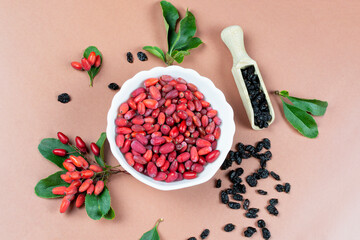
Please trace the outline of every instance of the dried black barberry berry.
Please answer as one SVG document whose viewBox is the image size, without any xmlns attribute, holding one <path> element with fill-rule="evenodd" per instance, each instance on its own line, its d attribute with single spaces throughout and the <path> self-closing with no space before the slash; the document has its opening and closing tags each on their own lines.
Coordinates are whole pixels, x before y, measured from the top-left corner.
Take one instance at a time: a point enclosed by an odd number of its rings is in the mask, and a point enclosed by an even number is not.
<svg viewBox="0 0 360 240">
<path fill-rule="evenodd" d="M 280 181 L 281 180 L 279 175 L 272 171 L 271 170 L 270 174 L 274 179 Z"/>
<path fill-rule="evenodd" d="M 126 56 L 127 54 L 127 60 L 129 63 L 133 63 L 133 56 L 131 52 L 127 52 Z"/>
<path fill-rule="evenodd" d="M 264 147 L 264 143 L 262 142 L 258 142 L 255 148 L 256 153 L 257 152 L 260 152 L 263 148 Z"/>
<path fill-rule="evenodd" d="M 240 167 L 240 168 L 235 169 L 236 172 L 238 176 L 241 176 L 242 175 L 244 171 L 243 168 Z"/>
<path fill-rule="evenodd" d="M 227 158 L 223 163 L 220 168 L 221 170 L 225 170 L 229 168 L 230 166 L 231 168 L 232 162 L 230 158 Z"/>
<path fill-rule="evenodd" d="M 248 212 L 252 214 L 255 214 L 259 212 L 259 209 L 257 208 L 252 208 L 248 209 Z"/>
<path fill-rule="evenodd" d="M 269 175 L 269 173 L 267 169 L 261 168 L 259 170 L 258 168 L 258 173 L 260 176 L 260 177 L 264 179 L 268 177 Z"/>
<path fill-rule="evenodd" d="M 244 233 L 245 237 L 250 237 L 256 232 L 258 231 L 256 229 L 252 227 L 248 227 Z"/>
<path fill-rule="evenodd" d="M 274 206 L 278 204 L 278 199 L 274 198 L 273 198 L 269 200 L 270 205 Z"/>
<path fill-rule="evenodd" d="M 203 239 L 207 238 L 210 232 L 209 229 L 206 229 L 201 233 L 200 238 Z"/>
<path fill-rule="evenodd" d="M 231 209 L 240 209 L 241 206 L 240 203 L 234 202 L 229 202 L 228 205 Z"/>
<path fill-rule="evenodd" d="M 112 90 L 116 90 L 120 89 L 119 85 L 115 83 L 110 83 L 108 86 L 108 88 Z"/>
<path fill-rule="evenodd" d="M 234 190 L 230 188 L 228 188 L 227 190 L 226 188 L 226 193 L 229 194 L 233 194 L 234 192 Z"/>
<path fill-rule="evenodd" d="M 242 152 L 244 153 L 241 153 L 241 158 L 244 159 L 249 159 L 251 157 L 251 153 L 246 152 Z"/>
<path fill-rule="evenodd" d="M 227 224 L 224 226 L 224 231 L 229 232 L 233 231 L 235 229 L 235 225 L 234 225 L 231 223 Z"/>
<path fill-rule="evenodd" d="M 270 239 L 271 235 L 270 231 L 266 228 L 262 228 L 262 234 L 263 238 L 267 240 L 268 239 Z"/>
<path fill-rule="evenodd" d="M 257 190 L 257 192 L 261 195 L 267 195 L 267 192 L 263 190 Z"/>
<path fill-rule="evenodd" d="M 221 179 L 217 179 L 216 182 L 215 186 L 216 188 L 220 188 L 222 183 L 222 180 Z"/>
<path fill-rule="evenodd" d="M 264 220 L 261 219 L 257 221 L 257 224 L 259 228 L 263 228 L 266 227 L 266 224 Z"/>
<path fill-rule="evenodd" d="M 246 210 L 250 209 L 249 208 L 250 202 L 248 199 L 245 199 L 243 204 L 243 208 Z"/>
<path fill-rule="evenodd" d="M 289 183 L 285 183 L 284 188 L 285 193 L 289 193 L 290 191 L 291 185 Z"/>
<path fill-rule="evenodd" d="M 265 156 L 267 160 L 270 160 L 272 156 L 272 155 L 271 151 L 267 151 L 264 153 L 264 157 Z"/>
<path fill-rule="evenodd" d="M 221 202 L 224 204 L 228 204 L 229 203 L 229 199 L 228 195 L 225 191 L 221 191 L 220 195 L 221 199 Z"/>
<path fill-rule="evenodd" d="M 237 151 L 242 152 L 246 151 L 245 150 L 245 147 L 243 143 L 239 142 L 240 143 L 237 143 L 236 147 Z"/>
<path fill-rule="evenodd" d="M 67 93 L 63 93 L 59 95 L 58 96 L 58 101 L 62 103 L 67 103 L 71 100 L 69 95 Z"/>
<path fill-rule="evenodd" d="M 243 201 L 243 196 L 240 194 L 234 194 L 233 197 L 233 199 L 239 201 Z"/>
<path fill-rule="evenodd" d="M 268 149 L 267 150 L 271 148 L 271 143 L 269 139 L 268 138 L 264 138 L 262 141 L 264 144 L 264 148 Z"/>
<path fill-rule="evenodd" d="M 188 240 L 196 240 L 196 238 L 195 237 L 192 237 L 188 238 Z"/>
<path fill-rule="evenodd" d="M 244 194 L 246 193 L 246 186 L 243 184 L 237 183 L 233 185 L 233 188 L 236 192 Z"/>
<path fill-rule="evenodd" d="M 275 206 L 269 205 L 267 207 L 268 212 L 273 215 L 277 216 L 279 212 L 278 211 Z"/>
<path fill-rule="evenodd" d="M 140 61 L 147 61 L 148 59 L 146 54 L 140 51 L 140 52 L 137 53 L 137 56 Z"/>
<path fill-rule="evenodd" d="M 245 148 L 246 151 L 251 152 L 249 153 L 255 152 L 255 147 L 251 145 L 246 145 Z"/>
<path fill-rule="evenodd" d="M 260 167 L 262 168 L 266 168 L 266 161 L 267 163 L 266 159 L 260 159 Z"/>
<path fill-rule="evenodd" d="M 259 216 L 255 213 L 256 214 L 248 212 L 244 215 L 248 218 L 256 218 Z"/>
<path fill-rule="evenodd" d="M 278 192 L 283 192 L 284 190 L 284 186 L 280 184 L 277 184 L 275 188 Z"/>
<path fill-rule="evenodd" d="M 253 173 L 252 176 L 258 180 L 262 179 L 261 178 L 260 174 L 256 173 Z"/>
<path fill-rule="evenodd" d="M 251 175 L 250 174 L 247 178 L 246 176 L 246 181 L 249 185 L 251 187 L 256 187 L 257 185 L 257 181 L 255 177 Z"/>
</svg>

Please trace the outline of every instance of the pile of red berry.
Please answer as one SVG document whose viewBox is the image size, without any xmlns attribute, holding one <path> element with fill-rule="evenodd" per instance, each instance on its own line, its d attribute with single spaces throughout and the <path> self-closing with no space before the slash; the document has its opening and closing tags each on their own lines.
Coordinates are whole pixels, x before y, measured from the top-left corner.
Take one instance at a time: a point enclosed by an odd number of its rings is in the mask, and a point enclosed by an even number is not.
<svg viewBox="0 0 360 240">
<path fill-rule="evenodd" d="M 104 183 L 102 173 L 104 171 L 102 167 L 94 164 L 90 165 L 88 161 L 81 155 L 77 156 L 71 155 L 64 149 L 54 149 L 52 154 L 63 157 L 69 154 L 69 158 L 64 161 L 63 165 L 67 172 L 61 175 L 62 180 L 71 184 L 68 187 L 64 186 L 56 187 L 52 189 L 52 193 L 56 195 L 64 195 L 60 208 L 60 212 L 63 213 L 68 209 L 72 200 L 76 199 L 75 206 L 79 208 L 84 204 L 86 194 L 93 194 L 98 195 L 104 190 Z M 86 153 L 87 149 L 85 142 L 79 137 L 75 138 L 76 147 L 73 146 L 75 152 Z M 58 132 L 58 137 L 61 143 L 72 146 L 69 142 L 69 138 L 61 132 Z M 95 143 L 91 143 L 90 148 L 95 156 L 99 156 L 100 152 L 99 147 Z"/>
<path fill-rule="evenodd" d="M 81 63 L 79 62 L 71 62 L 71 65 L 74 69 L 79 70 L 83 70 L 88 71 L 90 70 L 92 66 L 99 67 L 101 63 L 101 59 L 100 55 L 96 55 L 96 53 L 95 52 L 91 52 L 88 57 L 89 58 L 83 58 L 81 59 Z"/>
<path fill-rule="evenodd" d="M 202 172 L 206 164 L 215 161 L 220 153 L 216 148 L 221 131 L 220 126 L 221 120 L 217 115 L 217 111 L 212 108 L 209 102 L 205 101 L 203 95 L 194 84 L 188 83 L 182 78 L 175 79 L 169 75 L 164 75 L 159 78 L 151 78 L 144 81 L 144 87 L 140 87 L 132 92 L 128 100 L 120 105 L 118 116 L 115 122 L 116 126 L 116 143 L 129 165 L 133 166 L 135 170 L 143 173 L 159 181 L 171 182 L 178 180 L 196 178 L 198 173 Z"/>
</svg>

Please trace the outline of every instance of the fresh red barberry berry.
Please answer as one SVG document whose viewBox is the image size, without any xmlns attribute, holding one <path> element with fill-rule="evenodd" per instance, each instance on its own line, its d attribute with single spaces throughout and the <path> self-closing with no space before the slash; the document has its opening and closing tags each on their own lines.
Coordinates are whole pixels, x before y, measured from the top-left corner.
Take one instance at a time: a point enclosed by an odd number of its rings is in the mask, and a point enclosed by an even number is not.
<svg viewBox="0 0 360 240">
<path fill-rule="evenodd" d="M 85 71 L 89 71 L 91 68 L 91 66 L 89 62 L 86 58 L 82 58 L 81 60 L 81 64 L 82 66 Z"/>
<path fill-rule="evenodd" d="M 89 168 L 91 170 L 94 172 L 102 172 L 103 170 L 100 166 L 94 165 L 90 165 Z"/>
<path fill-rule="evenodd" d="M 85 200 L 85 194 L 79 194 L 76 200 L 75 205 L 78 209 L 79 208 L 84 204 Z"/>
<path fill-rule="evenodd" d="M 70 205 L 70 201 L 65 197 L 64 197 L 61 203 L 60 208 L 60 213 L 65 213 L 68 208 Z"/>
<path fill-rule="evenodd" d="M 64 160 L 63 164 L 64 168 L 69 171 L 75 171 L 76 168 L 72 163 L 66 162 Z"/>
<path fill-rule="evenodd" d="M 86 152 L 86 146 L 85 142 L 80 138 L 82 137 L 77 136 L 75 139 L 76 147 L 80 149 L 80 151 L 85 152 Z"/>
<path fill-rule="evenodd" d="M 71 65 L 74 69 L 82 71 L 83 69 L 82 64 L 78 62 L 74 62 L 76 61 L 72 62 L 71 61 Z"/>
<path fill-rule="evenodd" d="M 101 59 L 100 55 L 97 55 L 96 58 L 94 66 L 97 67 L 99 67 L 101 64 Z"/>
<path fill-rule="evenodd" d="M 58 139 L 59 139 L 61 143 L 66 144 L 70 143 L 69 142 L 69 139 L 66 135 L 61 132 L 59 132 L 57 133 Z"/>
<path fill-rule="evenodd" d="M 90 185 L 87 190 L 87 194 L 90 195 L 92 195 L 93 191 L 94 193 L 94 188 L 95 188 L 94 184 L 90 184 Z"/>
<path fill-rule="evenodd" d="M 61 156 L 62 157 L 66 156 L 67 152 L 65 149 L 55 149 L 52 151 L 54 155 Z"/>
<path fill-rule="evenodd" d="M 67 187 L 63 186 L 59 186 L 61 187 L 56 187 L 52 189 L 52 193 L 56 195 L 64 195 L 66 194 L 65 191 Z"/>
<path fill-rule="evenodd" d="M 94 174 L 95 173 L 91 170 L 82 170 L 84 171 L 80 171 L 82 172 L 80 173 L 82 178 L 91 178 Z"/>
<path fill-rule="evenodd" d="M 96 60 L 96 56 L 95 52 L 91 52 L 88 57 L 87 59 L 90 65 L 93 66 L 94 65 Z"/>
<path fill-rule="evenodd" d="M 95 184 L 94 194 L 97 195 L 101 194 L 104 188 L 104 182 L 102 180 L 98 180 L 100 181 L 97 181 L 96 186 Z"/>
<path fill-rule="evenodd" d="M 99 156 L 100 154 L 100 148 L 95 144 L 97 143 L 92 142 L 90 145 L 91 150 L 95 156 Z"/>
<path fill-rule="evenodd" d="M 88 179 L 84 181 L 79 188 L 79 192 L 82 192 L 87 191 L 87 190 L 93 182 L 93 181 L 92 179 Z"/>
</svg>

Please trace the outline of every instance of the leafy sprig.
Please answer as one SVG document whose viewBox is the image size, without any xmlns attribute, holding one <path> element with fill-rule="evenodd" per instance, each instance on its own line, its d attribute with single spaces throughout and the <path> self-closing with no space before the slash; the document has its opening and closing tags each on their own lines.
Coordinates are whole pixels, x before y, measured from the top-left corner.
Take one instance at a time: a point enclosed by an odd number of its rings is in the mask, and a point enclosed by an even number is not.
<svg viewBox="0 0 360 240">
<path fill-rule="evenodd" d="M 160 240 L 160 237 L 158 233 L 157 228 L 160 222 L 164 221 L 163 220 L 161 217 L 156 223 L 154 227 L 150 230 L 144 233 L 140 239 L 141 240 Z"/>
<path fill-rule="evenodd" d="M 311 115 L 318 116 L 322 116 L 325 114 L 328 104 L 327 102 L 315 99 L 306 99 L 294 97 L 289 95 L 288 91 L 277 91 L 274 93 L 280 97 L 283 104 L 284 114 L 286 118 L 292 126 L 296 129 L 304 136 L 310 138 L 316 138 L 318 135 L 318 129 L 317 124 L 315 120 Z M 290 103 L 285 102 L 284 98 L 288 99 L 293 105 L 289 104 Z"/>
<path fill-rule="evenodd" d="M 196 30 L 195 16 L 191 12 L 187 10 L 184 18 L 180 20 L 179 25 L 179 29 L 176 33 L 176 26 L 179 18 L 179 14 L 177 9 L 169 2 L 165 1 L 161 1 L 160 4 L 162 8 L 165 26 L 167 33 L 168 50 L 166 54 L 159 47 L 153 46 L 147 46 L 143 47 L 143 49 L 164 61 L 168 65 L 172 65 L 175 60 L 178 64 L 179 63 L 183 62 L 184 56 L 190 55 L 190 50 L 197 47 L 203 43 L 198 37 L 194 37 Z"/>
</svg>

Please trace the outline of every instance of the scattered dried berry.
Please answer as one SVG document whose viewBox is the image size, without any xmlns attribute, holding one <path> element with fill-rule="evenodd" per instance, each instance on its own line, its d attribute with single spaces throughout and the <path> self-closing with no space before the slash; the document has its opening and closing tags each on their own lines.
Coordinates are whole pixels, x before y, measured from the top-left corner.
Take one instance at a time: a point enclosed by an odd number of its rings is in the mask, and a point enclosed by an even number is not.
<svg viewBox="0 0 360 240">
<path fill-rule="evenodd" d="M 112 90 L 116 90 L 120 89 L 119 85 L 115 83 L 110 83 L 108 86 L 108 88 Z"/>
<path fill-rule="evenodd" d="M 249 213 L 254 214 L 258 213 L 259 211 L 259 209 L 257 208 L 250 208 L 248 211 Z"/>
<path fill-rule="evenodd" d="M 268 170 L 264 168 L 260 168 L 259 170 L 258 168 L 258 173 L 260 176 L 260 177 L 264 179 L 268 177 L 269 175 L 269 174 Z"/>
<path fill-rule="evenodd" d="M 215 188 L 216 186 L 216 188 L 220 188 L 222 183 L 222 180 L 221 179 L 217 179 L 216 182 Z"/>
<path fill-rule="evenodd" d="M 248 212 L 244 215 L 248 218 L 257 218 L 258 216 L 255 212 L 255 214 Z"/>
<path fill-rule="evenodd" d="M 133 59 L 134 61 L 133 56 L 131 52 L 129 52 L 125 55 L 127 55 L 127 60 L 129 63 L 133 63 Z"/>
<path fill-rule="evenodd" d="M 220 195 L 221 199 L 221 202 L 225 204 L 228 204 L 229 203 L 229 199 L 228 195 L 225 191 L 221 191 Z"/>
<path fill-rule="evenodd" d="M 262 234 L 263 238 L 267 240 L 268 239 L 270 239 L 271 235 L 269 230 L 266 228 L 262 228 Z"/>
<path fill-rule="evenodd" d="M 253 173 L 252 176 L 258 180 L 262 179 L 261 178 L 260 174 L 256 172 L 257 173 Z"/>
<path fill-rule="evenodd" d="M 240 168 L 235 169 L 236 172 L 238 176 L 241 176 L 242 175 L 244 171 L 243 168 L 240 167 Z"/>
<path fill-rule="evenodd" d="M 275 188 L 278 192 L 283 192 L 284 190 L 284 186 L 280 184 L 277 184 Z"/>
<path fill-rule="evenodd" d="M 234 194 L 233 197 L 233 199 L 239 201 L 243 201 L 243 196 L 239 194 Z"/>
<path fill-rule="evenodd" d="M 203 239 L 207 238 L 210 232 L 209 229 L 205 229 L 201 234 L 200 236 L 202 240 Z"/>
<path fill-rule="evenodd" d="M 243 208 L 246 210 L 248 210 L 250 203 L 251 202 L 247 199 L 245 199 L 243 204 Z"/>
<path fill-rule="evenodd" d="M 196 240 L 196 238 L 195 237 L 192 237 L 188 238 L 188 240 Z"/>
<path fill-rule="evenodd" d="M 261 219 L 257 221 L 257 224 L 259 228 L 263 228 L 266 227 L 266 224 L 264 220 Z"/>
<path fill-rule="evenodd" d="M 240 207 L 240 203 L 234 202 L 229 202 L 228 205 L 231 209 L 240 209 L 241 205 Z"/>
<path fill-rule="evenodd" d="M 146 54 L 140 51 L 140 52 L 137 53 L 137 56 L 140 61 L 147 61 L 148 59 Z"/>
<path fill-rule="evenodd" d="M 268 150 L 271 148 L 271 143 L 269 139 L 268 138 L 264 138 L 262 141 L 264 145 L 264 148 Z"/>
<path fill-rule="evenodd" d="M 251 187 L 256 187 L 257 185 L 257 181 L 255 177 L 251 175 L 249 175 L 246 179 L 246 181 L 249 185 Z"/>
<path fill-rule="evenodd" d="M 71 100 L 69 95 L 67 93 L 63 93 L 58 96 L 58 101 L 62 103 L 67 103 Z"/>
<path fill-rule="evenodd" d="M 256 232 L 258 231 L 256 229 L 252 227 L 248 227 L 244 232 L 245 237 L 250 237 Z"/>
<path fill-rule="evenodd" d="M 224 227 L 224 231 L 229 232 L 233 231 L 235 229 L 235 225 L 234 225 L 230 223 L 228 225 L 227 223 Z"/>
<path fill-rule="evenodd" d="M 289 183 L 285 183 L 284 188 L 285 193 L 289 193 L 290 191 L 291 185 Z"/>
<path fill-rule="evenodd" d="M 263 148 L 264 147 L 264 143 L 262 142 L 258 142 L 255 148 L 256 153 L 257 152 L 260 152 Z"/>
<path fill-rule="evenodd" d="M 270 205 L 266 207 L 268 208 L 267 209 L 270 214 L 277 216 L 279 212 L 278 211 L 275 206 Z"/>
<path fill-rule="evenodd" d="M 274 206 L 278 204 L 278 199 L 274 198 L 273 198 L 269 200 L 270 205 Z"/>
<path fill-rule="evenodd" d="M 257 192 L 261 195 L 267 195 L 267 192 L 263 190 L 257 190 Z"/>
<path fill-rule="evenodd" d="M 272 171 L 271 170 L 270 174 L 275 180 L 280 181 L 281 180 L 279 175 Z"/>
</svg>

